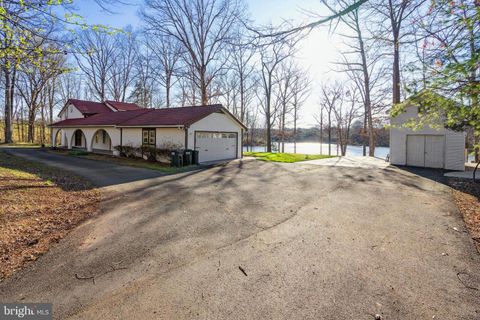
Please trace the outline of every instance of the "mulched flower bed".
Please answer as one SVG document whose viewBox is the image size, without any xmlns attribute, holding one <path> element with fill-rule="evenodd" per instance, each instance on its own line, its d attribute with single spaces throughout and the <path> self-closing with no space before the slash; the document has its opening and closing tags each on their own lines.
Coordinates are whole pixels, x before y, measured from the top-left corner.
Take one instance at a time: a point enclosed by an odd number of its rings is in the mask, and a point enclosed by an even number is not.
<svg viewBox="0 0 480 320">
<path fill-rule="evenodd" d="M 454 178 L 449 178 L 448 183 L 453 189 L 453 193 L 455 201 L 459 209 L 463 216 L 466 225 L 476 245 L 477 249 L 480 254 L 480 183 L 475 183 L 471 180 Z"/>
</svg>

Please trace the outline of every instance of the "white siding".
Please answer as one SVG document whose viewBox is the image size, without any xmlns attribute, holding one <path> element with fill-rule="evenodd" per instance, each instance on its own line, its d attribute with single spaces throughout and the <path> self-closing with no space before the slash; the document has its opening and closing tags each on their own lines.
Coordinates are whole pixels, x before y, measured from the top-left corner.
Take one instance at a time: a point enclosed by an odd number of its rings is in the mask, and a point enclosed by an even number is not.
<svg viewBox="0 0 480 320">
<path fill-rule="evenodd" d="M 242 155 L 242 127 L 233 119 L 228 115 L 221 113 L 213 113 L 208 116 L 202 119 L 190 126 L 188 130 L 188 148 L 194 149 L 195 143 L 195 131 L 202 131 L 225 132 L 233 132 L 237 133 L 237 137 L 238 141 L 237 146 L 237 158 L 240 158 Z"/>
<path fill-rule="evenodd" d="M 410 119 L 418 117 L 418 108 L 413 106 L 407 108 L 405 113 L 391 119 L 390 140 L 390 163 L 397 165 L 407 165 L 407 135 L 445 135 L 445 146 L 444 150 L 445 154 L 445 164 L 444 168 L 450 170 L 464 170 L 465 161 L 464 157 L 465 141 L 465 132 L 456 132 L 442 128 L 434 128 L 427 126 L 417 130 L 401 127 L 401 125 Z"/>
<path fill-rule="evenodd" d="M 458 170 L 462 171 L 465 170 L 465 133 L 452 133 L 451 131 L 446 134 L 446 145 L 447 147 L 445 153 L 445 169 L 452 170 Z"/>
<path fill-rule="evenodd" d="M 156 128 L 156 144 L 159 148 L 165 145 L 175 145 L 183 148 L 185 143 L 185 132 L 183 128 Z M 140 143 L 141 145 L 141 140 Z"/>
<path fill-rule="evenodd" d="M 127 146 L 131 146 L 136 147 L 141 146 L 142 142 L 142 128 L 123 128 L 122 131 L 122 145 Z"/>
<path fill-rule="evenodd" d="M 181 128 L 156 128 L 156 146 L 161 147 L 165 144 L 174 144 L 180 147 L 184 147 L 185 137 L 185 131 Z M 128 146 L 138 147 L 142 145 L 142 128 L 123 128 L 123 133 L 122 140 L 123 145 Z"/>
<path fill-rule="evenodd" d="M 59 115 L 59 116 L 61 120 L 77 118 L 84 118 L 83 114 L 73 105 L 72 104 L 68 104 L 70 105 L 67 105 Z"/>
</svg>

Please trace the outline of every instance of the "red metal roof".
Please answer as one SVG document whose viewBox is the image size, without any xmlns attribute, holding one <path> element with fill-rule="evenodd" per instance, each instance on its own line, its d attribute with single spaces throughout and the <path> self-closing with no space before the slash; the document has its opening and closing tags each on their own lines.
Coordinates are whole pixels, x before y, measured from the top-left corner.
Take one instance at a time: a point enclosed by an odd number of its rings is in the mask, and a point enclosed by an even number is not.
<svg viewBox="0 0 480 320">
<path fill-rule="evenodd" d="M 148 126 L 188 126 L 215 112 L 224 112 L 228 114 L 242 126 L 245 127 L 224 108 L 220 105 L 210 105 L 206 106 L 195 106 L 175 108 L 155 109 L 145 109 L 117 112 L 100 113 L 86 118 L 68 119 L 54 123 L 51 127 L 65 127 L 98 126 L 110 126 L 127 127 L 131 126 L 135 127 Z"/>
<path fill-rule="evenodd" d="M 157 125 L 189 125 L 207 116 L 212 113 L 220 111 L 223 107 L 220 105 L 211 105 L 207 106 L 198 106 L 174 108 L 157 109 L 153 109 L 148 113 L 143 114 L 125 121 L 118 124 L 118 126 L 137 126 L 146 125 L 150 126 Z"/>
<path fill-rule="evenodd" d="M 112 112 L 112 110 L 102 103 L 75 99 L 69 99 L 66 104 L 66 105 L 71 104 L 75 106 L 82 114 L 87 115 L 108 112 Z"/>
<path fill-rule="evenodd" d="M 141 109 L 141 107 L 134 103 L 119 102 L 117 101 L 107 100 L 106 103 L 114 108 L 119 111 L 123 111 L 136 110 Z"/>
</svg>

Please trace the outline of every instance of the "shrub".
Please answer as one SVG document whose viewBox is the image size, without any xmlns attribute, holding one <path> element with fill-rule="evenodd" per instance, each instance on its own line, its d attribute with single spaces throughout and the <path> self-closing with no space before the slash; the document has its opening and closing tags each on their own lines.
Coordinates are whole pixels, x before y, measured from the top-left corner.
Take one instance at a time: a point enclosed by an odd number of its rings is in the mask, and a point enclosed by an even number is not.
<svg viewBox="0 0 480 320">
<path fill-rule="evenodd" d="M 133 158 L 137 157 L 138 149 L 139 148 L 135 148 L 129 145 L 124 145 L 126 146 L 115 146 L 114 149 L 118 151 L 119 151 L 120 155 L 121 156 L 129 158 Z"/>
<path fill-rule="evenodd" d="M 88 155 L 88 152 L 87 152 L 83 150 L 71 150 L 70 152 L 69 150 L 69 155 L 77 156 L 81 156 Z"/>
<path fill-rule="evenodd" d="M 157 149 L 153 146 L 141 146 L 140 148 L 143 158 L 149 161 L 156 161 L 157 151 Z"/>
<path fill-rule="evenodd" d="M 114 149 L 119 151 L 121 157 L 134 158 L 142 158 L 149 161 L 155 161 L 167 163 L 171 162 L 171 155 L 172 151 L 181 149 L 180 145 L 169 142 L 164 142 L 157 148 L 154 146 L 149 146 L 145 145 L 138 147 L 134 147 L 130 145 L 122 146 L 115 146 Z"/>
</svg>

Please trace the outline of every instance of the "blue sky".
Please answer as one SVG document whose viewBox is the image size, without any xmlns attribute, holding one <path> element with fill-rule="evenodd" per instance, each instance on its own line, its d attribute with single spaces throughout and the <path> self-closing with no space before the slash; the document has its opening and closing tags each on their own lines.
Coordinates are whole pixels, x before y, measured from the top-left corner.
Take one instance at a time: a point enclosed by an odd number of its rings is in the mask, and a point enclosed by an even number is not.
<svg viewBox="0 0 480 320">
<path fill-rule="evenodd" d="M 309 71 L 313 84 L 313 90 L 302 111 L 301 125 L 306 126 L 315 125 L 314 115 L 318 112 L 319 92 L 315 89 L 323 82 L 336 77 L 334 73 L 330 71 L 330 63 L 337 59 L 339 49 L 341 45 L 339 39 L 329 33 L 327 27 L 314 30 L 299 46 L 298 59 L 300 65 Z M 299 23 L 307 19 L 302 9 L 327 14 L 322 9 L 318 0 L 246 0 L 250 14 L 256 24 L 277 24 L 285 20 L 292 20 Z M 140 26 L 141 22 L 138 16 L 138 11 L 144 0 L 123 0 L 130 5 L 118 5 L 113 8 L 114 14 L 102 11 L 93 0 L 83 0 L 76 3 L 80 13 L 88 23 L 98 23 L 120 28 L 130 25 L 134 27 Z"/>
</svg>

